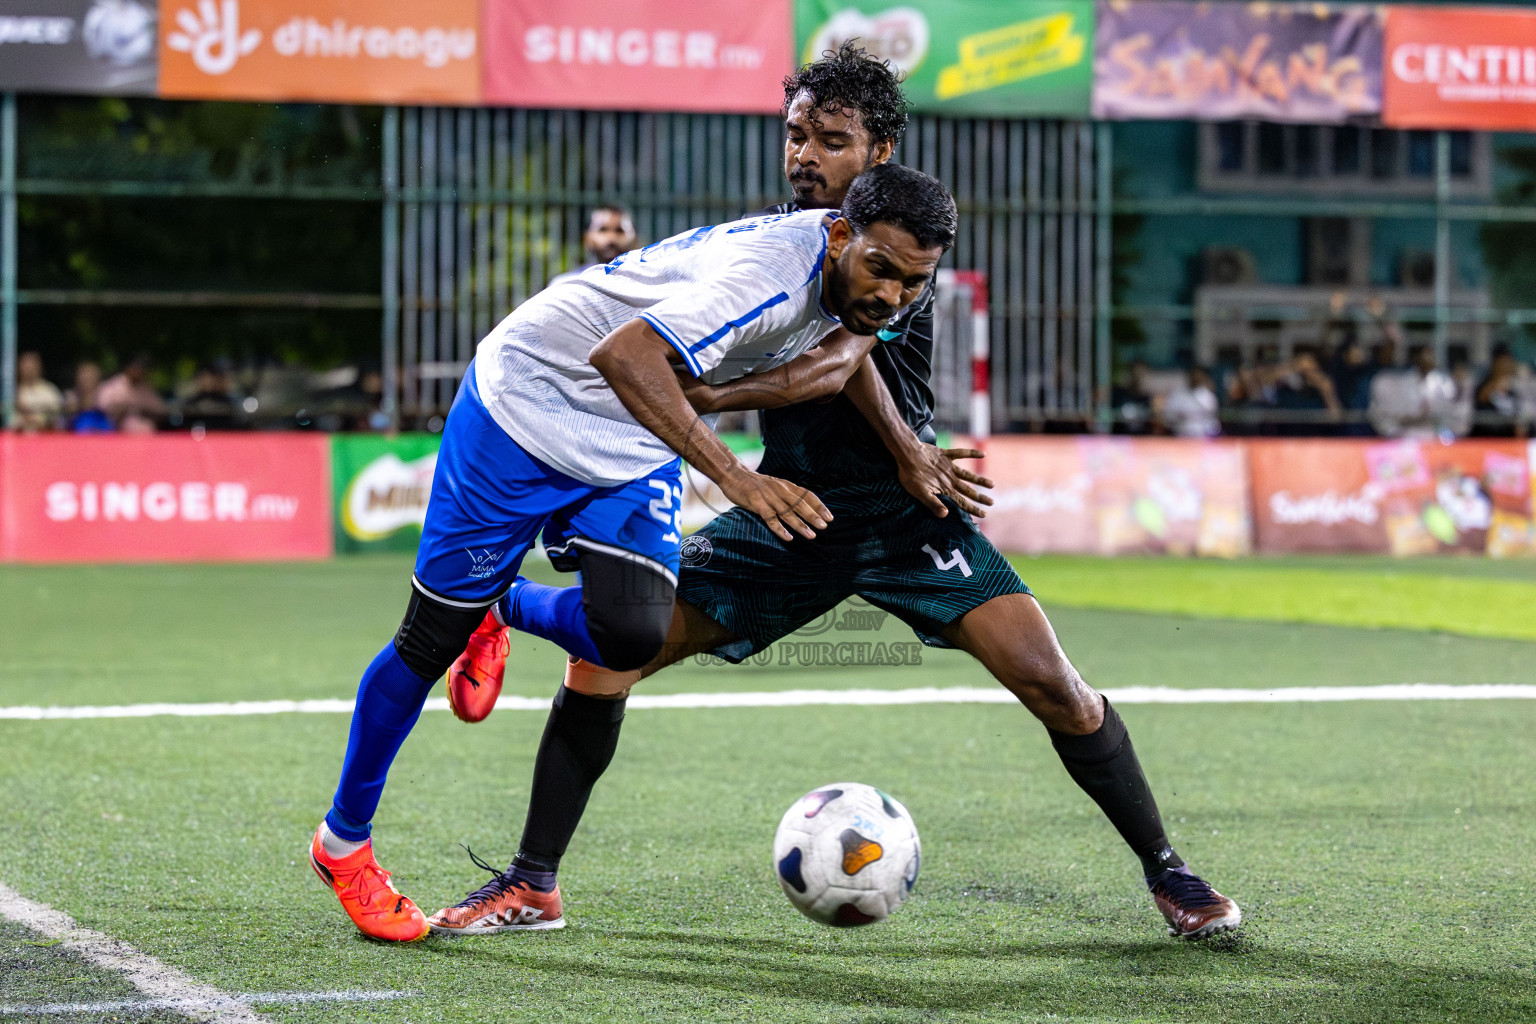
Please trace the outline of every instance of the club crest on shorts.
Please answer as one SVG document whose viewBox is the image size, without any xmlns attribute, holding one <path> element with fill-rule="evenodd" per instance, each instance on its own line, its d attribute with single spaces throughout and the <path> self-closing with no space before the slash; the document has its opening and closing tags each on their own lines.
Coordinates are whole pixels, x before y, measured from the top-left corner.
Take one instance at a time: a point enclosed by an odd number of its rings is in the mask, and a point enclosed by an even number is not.
<svg viewBox="0 0 1536 1024">
<path fill-rule="evenodd" d="M 467 575 L 471 578 L 478 579 L 485 579 L 493 576 L 505 552 L 483 549 L 477 553 L 475 550 L 465 549 L 471 561 L 471 568 Z"/>
<path fill-rule="evenodd" d="M 680 561 L 682 565 L 690 567 L 698 567 L 708 563 L 713 553 L 713 544 L 706 538 L 698 535 L 694 535 L 687 538 L 682 544 L 680 550 Z"/>
</svg>

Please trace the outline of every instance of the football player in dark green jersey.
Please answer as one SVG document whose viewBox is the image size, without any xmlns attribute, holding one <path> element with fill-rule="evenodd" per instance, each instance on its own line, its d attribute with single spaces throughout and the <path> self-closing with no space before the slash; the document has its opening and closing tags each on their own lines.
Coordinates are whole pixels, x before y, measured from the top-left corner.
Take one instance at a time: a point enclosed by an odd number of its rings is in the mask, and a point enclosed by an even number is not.
<svg viewBox="0 0 1536 1024">
<path fill-rule="evenodd" d="M 479 931 L 541 926 L 561 914 L 555 873 L 592 790 L 614 753 L 630 686 L 669 665 L 705 651 L 737 663 L 823 616 L 854 595 L 904 620 L 928 646 L 960 648 L 973 655 L 1043 724 L 1070 777 L 1098 804 L 1139 859 L 1146 884 L 1172 935 L 1195 940 L 1237 927 L 1240 908 L 1190 871 L 1168 842 L 1150 787 L 1119 714 L 1075 670 L 1026 584 L 972 521 L 991 500 L 976 488 L 990 483 L 954 463 L 981 452 L 935 449 L 930 378 L 933 343 L 932 283 L 873 339 L 836 336 L 777 372 L 714 386 L 690 379 L 684 387 L 700 413 L 761 408 L 765 451 L 760 471 L 800 484 L 819 497 L 834 518 L 812 538 L 785 539 L 749 511 L 733 507 L 684 542 L 671 631 L 662 653 L 640 671 L 618 673 L 579 661 L 569 665 L 538 751 L 527 823 L 516 860 L 486 887 L 433 919 L 474 924 L 440 931 Z M 839 207 L 854 177 L 889 158 L 907 123 L 907 104 L 890 65 L 848 44 L 785 79 L 785 173 L 796 198 L 765 213 Z M 449 674 L 450 701 L 459 717 L 476 722 L 489 712 L 499 691 L 507 649 L 503 625 L 491 615 Z M 504 913 L 508 891 L 526 891 L 539 920 L 520 924 Z M 480 920 L 481 906 L 497 908 L 498 921 Z M 872 266 L 874 273 L 896 274 L 897 267 Z"/>
</svg>

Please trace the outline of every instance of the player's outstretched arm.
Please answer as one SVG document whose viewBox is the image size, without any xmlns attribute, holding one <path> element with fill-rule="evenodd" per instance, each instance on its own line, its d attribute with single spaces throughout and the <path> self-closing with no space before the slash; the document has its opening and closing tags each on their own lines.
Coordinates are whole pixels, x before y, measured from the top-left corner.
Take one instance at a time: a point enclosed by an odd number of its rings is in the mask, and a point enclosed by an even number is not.
<svg viewBox="0 0 1536 1024">
<path fill-rule="evenodd" d="M 691 405 L 699 414 L 781 408 L 788 405 L 831 398 L 840 392 L 875 344 L 875 336 L 859 336 L 840 328 L 810 351 L 781 366 L 768 371 L 747 375 L 722 384 L 708 384 L 679 370 L 679 382 Z"/>
<path fill-rule="evenodd" d="M 813 492 L 780 479 L 756 473 L 744 466 L 714 432 L 705 425 L 686 399 L 672 367 L 678 352 L 645 321 L 636 318 L 608 335 L 593 350 L 589 359 L 638 422 L 716 484 L 731 502 L 757 513 L 775 534 L 784 540 L 792 540 L 791 530 L 810 539 L 833 518 Z"/>
<path fill-rule="evenodd" d="M 904 488 L 938 517 L 947 517 L 948 509 L 940 499 L 941 495 L 950 497 L 964 511 L 976 517 L 986 516 L 982 505 L 994 504 L 991 496 L 976 490 L 976 486 L 990 488 L 994 482 L 955 464 L 958 459 L 983 457 L 983 453 L 974 449 L 943 449 L 921 442 L 900 414 L 872 359 L 866 358 L 844 388 L 844 392 L 873 427 L 897 462 L 899 478 Z"/>
</svg>

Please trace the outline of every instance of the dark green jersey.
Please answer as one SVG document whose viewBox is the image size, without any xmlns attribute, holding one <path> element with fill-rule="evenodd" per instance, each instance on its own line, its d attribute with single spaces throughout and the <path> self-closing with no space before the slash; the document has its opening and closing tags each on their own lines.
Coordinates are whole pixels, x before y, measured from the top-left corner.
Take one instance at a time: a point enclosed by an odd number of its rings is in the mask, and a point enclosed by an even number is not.
<svg viewBox="0 0 1536 1024">
<path fill-rule="evenodd" d="M 904 507 L 913 501 L 895 482 L 896 464 L 866 419 L 845 396 L 839 395 L 827 402 L 803 403 L 761 413 L 765 453 L 760 471 L 807 486 L 836 511 L 834 503 L 861 513 L 874 513 Z M 923 441 L 933 441 L 933 395 L 929 382 L 932 370 L 933 332 L 933 286 L 931 281 L 919 297 L 879 332 L 871 356 L 904 420 Z M 792 212 L 799 208 L 791 203 L 769 208 L 764 214 Z"/>
</svg>

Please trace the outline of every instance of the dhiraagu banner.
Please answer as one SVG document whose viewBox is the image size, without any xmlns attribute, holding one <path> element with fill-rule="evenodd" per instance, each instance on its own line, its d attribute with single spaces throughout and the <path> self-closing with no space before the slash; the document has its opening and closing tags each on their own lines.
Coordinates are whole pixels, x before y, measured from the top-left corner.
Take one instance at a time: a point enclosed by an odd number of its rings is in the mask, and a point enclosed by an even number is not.
<svg viewBox="0 0 1536 1024">
<path fill-rule="evenodd" d="M 386 437 L 374 435 L 336 435 L 333 439 L 333 467 L 335 523 L 335 548 L 338 553 L 383 550 L 414 551 L 419 543 L 440 442 L 440 434 L 419 433 Z"/>
<path fill-rule="evenodd" d="M 1092 0 L 921 0 L 908 4 L 875 0 L 796 0 L 797 57 L 800 63 L 811 62 L 850 38 L 897 66 L 906 75 L 904 88 L 916 111 L 943 115 L 1087 117 L 1091 104 L 1094 15 Z"/>
</svg>

